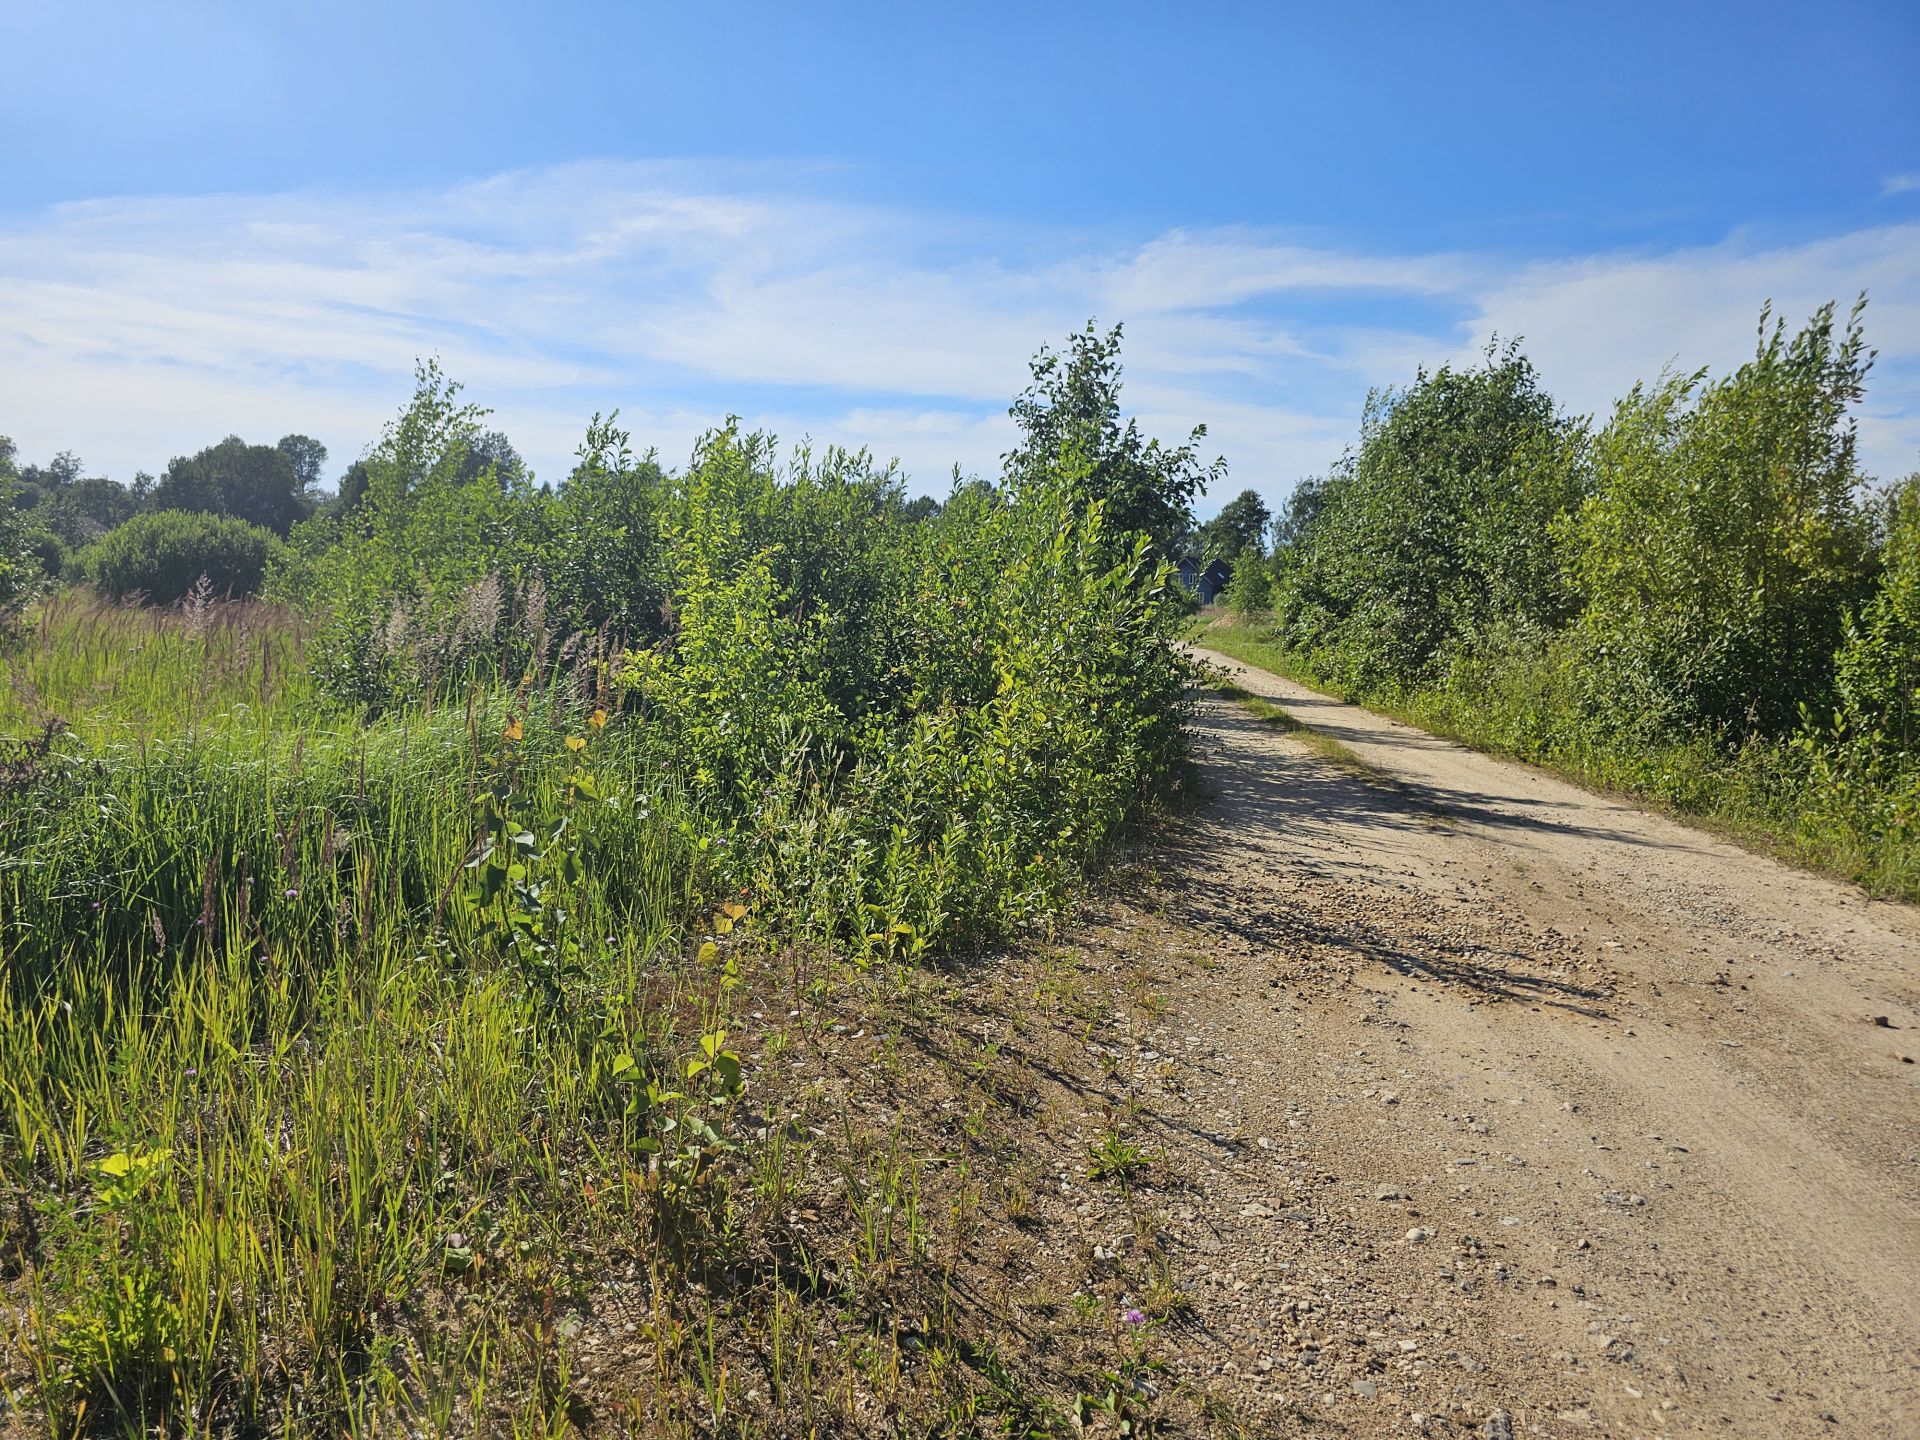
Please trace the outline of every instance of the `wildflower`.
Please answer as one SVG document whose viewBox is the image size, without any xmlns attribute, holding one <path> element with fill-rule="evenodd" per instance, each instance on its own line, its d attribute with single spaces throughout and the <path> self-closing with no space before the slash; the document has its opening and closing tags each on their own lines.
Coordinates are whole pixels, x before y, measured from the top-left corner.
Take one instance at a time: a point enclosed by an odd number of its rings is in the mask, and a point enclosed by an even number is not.
<svg viewBox="0 0 1920 1440">
<path fill-rule="evenodd" d="M 566 748 L 570 751 L 577 754 L 585 748 L 587 741 L 581 737 L 569 735 L 565 739 Z"/>
<path fill-rule="evenodd" d="M 288 900 L 293 900 L 298 898 L 300 892 L 297 887 L 290 887 L 283 891 L 283 899 Z"/>
<path fill-rule="evenodd" d="M 1147 1318 L 1142 1311 L 1137 1308 L 1130 1308 L 1123 1313 L 1121 1318 L 1126 1324 L 1134 1326 L 1144 1325 Z"/>
</svg>

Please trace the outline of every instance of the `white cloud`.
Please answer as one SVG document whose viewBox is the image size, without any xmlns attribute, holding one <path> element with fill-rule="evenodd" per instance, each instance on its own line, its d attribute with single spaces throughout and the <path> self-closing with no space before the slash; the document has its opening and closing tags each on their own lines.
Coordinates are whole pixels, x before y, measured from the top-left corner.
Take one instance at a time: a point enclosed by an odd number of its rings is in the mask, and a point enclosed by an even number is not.
<svg viewBox="0 0 1920 1440">
<path fill-rule="evenodd" d="M 1321 471 L 1352 438 L 1367 387 L 1407 381 L 1418 366 L 1472 357 L 1491 331 L 1524 337 L 1548 384 L 1577 409 L 1595 409 L 1669 360 L 1726 367 L 1746 354 L 1763 298 L 1793 320 L 1821 301 L 1871 291 L 1870 334 L 1883 353 L 1862 435 L 1869 463 L 1889 473 L 1911 467 L 1920 430 L 1920 225 L 1888 226 L 1789 245 L 1724 244 L 1666 253 L 1543 258 L 1352 253 L 1241 227 L 1090 240 L 820 200 L 765 172 L 646 164 L 585 164 L 511 173 L 435 191 L 100 200 L 0 223 L 0 423 L 31 459 L 73 447 L 97 470 L 123 477 L 235 431 L 264 440 L 296 428 L 320 436 L 343 465 L 406 397 L 414 357 L 436 353 L 549 479 L 564 473 L 587 415 L 620 406 L 638 442 L 677 462 L 701 430 L 731 410 L 792 440 L 861 445 L 901 458 L 920 489 L 943 490 L 952 465 L 990 473 L 1013 439 L 1005 404 L 1025 381 L 1027 355 L 1095 317 L 1126 322 L 1129 396 L 1153 431 L 1175 440 L 1201 420 L 1233 466 L 1232 490 L 1250 484 L 1277 501 L 1300 475 Z"/>
<path fill-rule="evenodd" d="M 1793 326 L 1830 300 L 1844 312 L 1861 292 L 1868 294 L 1867 335 L 1881 353 L 1868 391 L 1875 401 L 1862 418 L 1862 455 L 1868 469 L 1887 477 L 1915 468 L 1915 422 L 1920 415 L 1920 223 L 1876 228 L 1790 246 L 1758 247 L 1739 241 L 1651 256 L 1605 256 L 1530 265 L 1481 296 L 1472 334 L 1476 345 L 1492 334 L 1525 337 L 1525 350 L 1569 409 L 1602 413 L 1637 379 L 1652 379 L 1664 366 L 1728 371 L 1753 354 L 1761 305 L 1771 299 L 1774 314 Z"/>
<path fill-rule="evenodd" d="M 1920 172 L 1905 172 L 1888 176 L 1882 181 L 1881 196 L 1885 198 L 1920 190 Z"/>
</svg>

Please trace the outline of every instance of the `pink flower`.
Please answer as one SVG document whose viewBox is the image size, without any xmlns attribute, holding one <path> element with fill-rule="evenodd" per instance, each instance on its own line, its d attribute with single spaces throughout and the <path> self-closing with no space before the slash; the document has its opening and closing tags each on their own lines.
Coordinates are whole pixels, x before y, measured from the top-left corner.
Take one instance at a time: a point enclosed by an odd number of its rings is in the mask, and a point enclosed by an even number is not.
<svg viewBox="0 0 1920 1440">
<path fill-rule="evenodd" d="M 1136 1308 L 1130 1308 L 1123 1313 L 1122 1320 L 1129 1325 L 1138 1326 L 1145 1324 L 1147 1318 L 1142 1311 Z"/>
</svg>

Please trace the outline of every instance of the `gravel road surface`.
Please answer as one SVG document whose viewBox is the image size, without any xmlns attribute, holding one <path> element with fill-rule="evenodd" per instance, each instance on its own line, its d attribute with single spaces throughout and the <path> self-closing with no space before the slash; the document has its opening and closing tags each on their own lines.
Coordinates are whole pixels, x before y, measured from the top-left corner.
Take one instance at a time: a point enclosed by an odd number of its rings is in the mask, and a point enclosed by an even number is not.
<svg viewBox="0 0 1920 1440">
<path fill-rule="evenodd" d="M 1240 685 L 1347 747 L 1365 768 L 1338 765 L 1230 702 L 1209 699 L 1200 718 L 1206 803 L 1188 824 L 1173 875 L 1104 941 L 1193 957 L 1170 966 L 1163 1016 L 1131 1040 L 1133 1063 L 1157 1081 L 1143 1119 L 1193 1197 L 1171 1216 L 1196 1317 L 1178 1363 L 1193 1380 L 1241 1387 L 1260 1415 L 1357 1434 L 1920 1435 L 1920 914 L 1746 852 L 1670 820 L 1458 746 L 1203 650 Z"/>
</svg>

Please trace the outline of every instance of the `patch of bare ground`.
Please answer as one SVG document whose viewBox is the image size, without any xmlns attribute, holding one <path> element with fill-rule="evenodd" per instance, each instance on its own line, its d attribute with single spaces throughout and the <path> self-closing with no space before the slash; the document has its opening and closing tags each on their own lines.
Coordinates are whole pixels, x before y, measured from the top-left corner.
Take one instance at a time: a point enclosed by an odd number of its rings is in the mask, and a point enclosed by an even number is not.
<svg viewBox="0 0 1920 1440">
<path fill-rule="evenodd" d="M 1146 1032 L 1160 1011 L 1135 958 L 1037 938 L 980 961 L 944 970 L 858 971 L 824 958 L 774 957 L 751 970 L 731 1041 L 746 1063 L 757 1118 L 743 1136 L 724 1229 L 693 1234 L 670 1266 L 628 1260 L 560 1302 L 544 1322 L 567 1341 L 570 1422 L 591 1433 L 790 1435 L 1012 1435 L 1216 1433 L 1245 1407 L 1226 1387 L 1170 1368 L 1172 1330 L 1190 1331 L 1190 1301 L 1172 1280 L 1171 1211 L 1190 1202 L 1189 1181 L 1175 1165 L 1130 1149 L 1141 1091 L 1130 1038 Z"/>
</svg>

